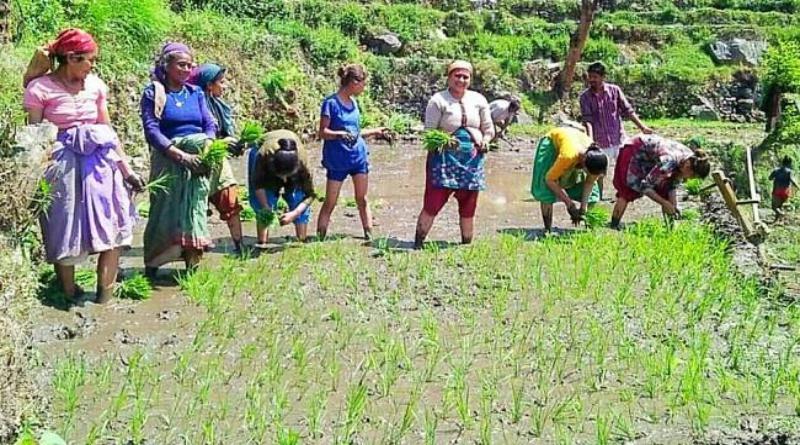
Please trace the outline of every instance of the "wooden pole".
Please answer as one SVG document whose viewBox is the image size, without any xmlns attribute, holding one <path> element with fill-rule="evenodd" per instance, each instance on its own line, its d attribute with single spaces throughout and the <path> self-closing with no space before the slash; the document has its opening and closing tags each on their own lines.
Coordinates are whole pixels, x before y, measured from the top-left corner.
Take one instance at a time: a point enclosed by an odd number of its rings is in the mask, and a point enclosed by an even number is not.
<svg viewBox="0 0 800 445">
<path fill-rule="evenodd" d="M 712 173 L 712 177 L 718 188 L 728 208 L 744 231 L 745 238 L 749 241 L 757 239 L 758 234 L 749 220 L 744 217 L 739 210 L 736 195 L 728 179 L 722 171 L 717 170 Z"/>
</svg>

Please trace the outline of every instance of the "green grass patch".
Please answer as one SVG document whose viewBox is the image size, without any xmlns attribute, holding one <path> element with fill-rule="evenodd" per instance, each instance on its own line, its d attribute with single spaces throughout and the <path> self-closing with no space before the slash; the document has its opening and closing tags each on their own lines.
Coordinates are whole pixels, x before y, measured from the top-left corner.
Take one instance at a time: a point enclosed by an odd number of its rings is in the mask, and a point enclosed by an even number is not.
<svg viewBox="0 0 800 445">
<path fill-rule="evenodd" d="M 682 432 L 685 442 L 745 416 L 791 421 L 800 405 L 800 360 L 794 352 L 794 334 L 800 327 L 800 308 L 780 303 L 754 281 L 736 274 L 725 246 L 704 227 L 687 221 L 668 229 L 659 220 L 643 220 L 622 232 L 589 231 L 531 242 L 524 233 L 508 233 L 481 240 L 466 248 L 432 247 L 419 252 L 398 251 L 385 241 L 380 257 L 350 240 L 306 244 L 248 262 L 225 260 L 181 278 L 182 296 L 199 307 L 194 323 L 179 328 L 189 340 L 168 349 L 134 345 L 122 367 L 117 353 L 55 357 L 53 409 L 60 413 L 54 424 L 69 442 L 84 443 L 93 437 L 142 438 L 166 443 L 181 434 L 193 443 L 268 442 L 279 437 L 338 442 L 399 443 L 427 437 L 434 443 L 462 441 L 502 441 L 502 437 L 532 437 L 545 443 L 593 443 L 600 437 L 636 439 L 654 428 Z M 169 424 L 143 421 L 155 412 L 169 413 Z"/>
</svg>

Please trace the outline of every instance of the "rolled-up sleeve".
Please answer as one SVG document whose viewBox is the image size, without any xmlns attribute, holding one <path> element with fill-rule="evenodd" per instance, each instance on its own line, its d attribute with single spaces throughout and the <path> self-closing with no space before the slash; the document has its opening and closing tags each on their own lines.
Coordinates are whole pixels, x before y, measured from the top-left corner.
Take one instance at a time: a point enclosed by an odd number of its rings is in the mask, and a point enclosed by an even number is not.
<svg viewBox="0 0 800 445">
<path fill-rule="evenodd" d="M 618 107 L 620 114 L 623 118 L 628 118 L 634 114 L 634 110 L 621 88 L 616 87 L 617 95 Z"/>
<path fill-rule="evenodd" d="M 163 134 L 160 128 L 160 121 L 155 115 L 154 89 L 150 88 L 146 88 L 143 94 L 140 103 L 140 114 L 145 134 L 145 138 L 149 145 L 158 150 L 163 151 L 167 149 L 171 143 L 170 139 Z"/>
</svg>

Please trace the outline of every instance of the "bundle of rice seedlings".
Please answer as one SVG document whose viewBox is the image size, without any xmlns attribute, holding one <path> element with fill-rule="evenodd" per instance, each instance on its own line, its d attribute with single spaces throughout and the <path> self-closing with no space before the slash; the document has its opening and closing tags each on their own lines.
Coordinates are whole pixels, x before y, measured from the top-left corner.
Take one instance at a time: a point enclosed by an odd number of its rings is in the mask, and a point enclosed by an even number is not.
<svg viewBox="0 0 800 445">
<path fill-rule="evenodd" d="M 257 215 L 253 208 L 245 200 L 242 204 L 242 209 L 240 213 L 240 217 L 241 221 L 252 221 L 256 219 Z"/>
<path fill-rule="evenodd" d="M 597 205 L 588 209 L 585 215 L 584 215 L 586 227 L 590 229 L 593 229 L 606 226 L 610 221 L 611 217 L 611 213 L 606 207 L 598 206 Z"/>
<path fill-rule="evenodd" d="M 269 228 L 273 228 L 278 226 L 279 222 L 278 217 L 276 212 L 269 210 L 263 210 L 256 213 L 256 221 L 260 224 Z"/>
<path fill-rule="evenodd" d="M 169 185 L 174 178 L 174 175 L 169 174 L 165 174 L 160 176 L 154 180 L 145 185 L 146 191 L 152 194 L 156 194 L 162 192 L 167 193 Z"/>
<path fill-rule="evenodd" d="M 138 272 L 123 280 L 115 289 L 116 298 L 136 300 L 146 300 L 150 298 L 152 294 L 152 287 L 148 279 Z"/>
<path fill-rule="evenodd" d="M 220 168 L 223 162 L 228 155 L 228 144 L 223 140 L 215 140 L 201 151 L 199 155 L 201 162 L 210 169 L 214 170 Z"/>
<path fill-rule="evenodd" d="M 441 151 L 444 149 L 457 143 L 456 139 L 451 135 L 438 129 L 432 129 L 427 131 L 423 134 L 422 143 L 424 149 L 430 152 Z"/>
<path fill-rule="evenodd" d="M 260 144 L 264 138 L 265 134 L 264 128 L 257 122 L 253 121 L 249 121 L 244 124 L 241 131 L 239 141 L 246 146 L 254 144 Z"/>
</svg>

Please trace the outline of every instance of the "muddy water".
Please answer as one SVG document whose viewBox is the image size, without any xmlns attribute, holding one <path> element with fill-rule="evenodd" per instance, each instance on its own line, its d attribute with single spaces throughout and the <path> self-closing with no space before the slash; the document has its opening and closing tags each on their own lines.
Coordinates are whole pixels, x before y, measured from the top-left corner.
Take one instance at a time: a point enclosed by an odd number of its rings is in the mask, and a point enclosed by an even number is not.
<svg viewBox="0 0 800 445">
<path fill-rule="evenodd" d="M 173 277 L 179 273 L 183 265 L 175 263 L 161 271 L 161 279 L 150 300 L 144 302 L 116 301 L 101 307 L 90 303 L 65 311 L 42 307 L 34 338 L 46 352 L 63 350 L 63 340 L 70 340 L 70 349 L 103 353 L 126 345 L 169 346 L 183 340 L 182 335 L 202 314 L 201 309 L 175 296 L 179 291 Z M 395 146 L 375 144 L 371 147 L 370 200 L 373 211 L 376 237 L 388 237 L 394 245 L 406 248 L 411 245 L 417 216 L 421 208 L 424 185 L 425 152 L 415 142 L 399 142 Z M 477 236 L 487 236 L 508 230 L 523 230 L 537 235 L 542 226 L 538 204 L 530 199 L 529 190 L 534 141 L 527 139 L 515 139 L 512 145 L 502 144 L 501 149 L 488 155 L 487 168 L 488 189 L 480 195 L 475 227 Z M 354 242 L 363 242 L 357 209 L 347 205 L 353 198 L 352 182 L 346 181 L 329 230 L 330 234 L 354 238 Z M 428 240 L 455 242 L 459 239 L 457 204 L 452 199 L 438 216 Z M 229 253 L 231 248 L 227 226 L 215 214 L 209 220 L 216 247 L 204 260 L 214 263 Z M 142 234 L 146 221 L 140 221 L 132 250 L 123 254 L 121 264 L 123 276 L 142 269 Z M 316 189 L 325 190 L 325 170 L 320 166 L 321 151 L 312 149 L 310 155 Z M 657 206 L 642 200 L 631 205 L 626 214 L 627 221 L 658 212 Z M 271 242 L 276 249 L 289 241 L 293 231 L 289 226 L 271 233 Z M 563 206 L 556 206 L 554 226 L 565 228 L 571 226 Z M 241 185 L 245 183 L 246 169 L 242 158 L 233 159 L 234 170 Z M 252 245 L 255 241 L 255 222 L 244 222 L 245 242 Z M 606 179 L 606 190 L 611 190 L 610 181 Z M 315 213 L 310 232 L 315 227 Z"/>
</svg>

